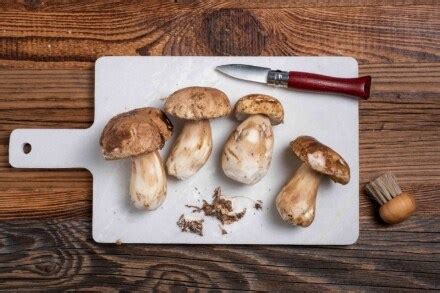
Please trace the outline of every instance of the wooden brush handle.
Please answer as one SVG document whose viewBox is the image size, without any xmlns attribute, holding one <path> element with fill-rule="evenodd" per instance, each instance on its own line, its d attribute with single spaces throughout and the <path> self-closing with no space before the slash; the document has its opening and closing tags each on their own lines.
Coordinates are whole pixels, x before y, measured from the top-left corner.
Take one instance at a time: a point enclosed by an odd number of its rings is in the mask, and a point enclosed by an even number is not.
<svg viewBox="0 0 440 293">
<path fill-rule="evenodd" d="M 387 223 L 392 224 L 396 224 L 402 222 L 407 219 L 415 212 L 416 208 L 416 203 L 414 197 L 410 193 L 406 192 L 402 192 L 402 193 L 392 199 L 383 205 L 381 207 L 379 211 L 381 218 Z"/>
</svg>

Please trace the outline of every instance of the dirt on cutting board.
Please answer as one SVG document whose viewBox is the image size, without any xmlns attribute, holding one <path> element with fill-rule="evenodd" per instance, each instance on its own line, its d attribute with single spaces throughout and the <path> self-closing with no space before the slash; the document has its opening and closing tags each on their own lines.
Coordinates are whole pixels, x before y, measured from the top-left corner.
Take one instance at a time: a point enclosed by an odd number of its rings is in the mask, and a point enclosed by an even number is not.
<svg viewBox="0 0 440 293">
<path fill-rule="evenodd" d="M 254 206 L 255 209 L 257 210 L 261 210 L 262 208 L 262 201 L 261 200 L 257 200 L 257 201 Z"/>
<path fill-rule="evenodd" d="M 227 225 L 239 221 L 246 213 L 246 209 L 240 212 L 236 213 L 233 212 L 232 204 L 231 200 L 225 198 L 221 193 L 221 188 L 217 187 L 214 192 L 213 199 L 212 203 L 209 203 L 205 200 L 203 200 L 203 205 L 200 207 L 195 206 L 187 205 L 186 206 L 193 209 L 193 212 L 203 212 L 207 216 L 214 217 L 220 221 L 222 225 Z"/>
<path fill-rule="evenodd" d="M 181 230 L 183 232 L 188 232 L 196 234 L 200 236 L 203 236 L 203 224 L 204 220 L 203 219 L 197 220 L 192 220 L 186 219 L 184 215 L 182 214 L 179 219 L 177 223 L 177 225 Z"/>
<path fill-rule="evenodd" d="M 223 195 L 220 187 L 216 187 L 212 196 L 212 202 L 210 203 L 204 200 L 202 206 L 186 205 L 186 207 L 191 208 L 193 213 L 202 213 L 206 216 L 216 218 L 220 222 L 219 227 L 222 235 L 228 234 L 228 232 L 224 227 L 224 225 L 228 225 L 237 222 L 244 217 L 247 211 L 246 208 L 239 212 L 234 212 L 232 205 L 232 201 Z M 188 232 L 203 236 L 203 219 L 197 220 L 188 220 L 182 213 L 177 223 L 182 232 Z M 262 200 L 257 200 L 254 205 L 255 210 L 262 210 Z M 197 188 L 194 189 L 200 194 Z"/>
</svg>

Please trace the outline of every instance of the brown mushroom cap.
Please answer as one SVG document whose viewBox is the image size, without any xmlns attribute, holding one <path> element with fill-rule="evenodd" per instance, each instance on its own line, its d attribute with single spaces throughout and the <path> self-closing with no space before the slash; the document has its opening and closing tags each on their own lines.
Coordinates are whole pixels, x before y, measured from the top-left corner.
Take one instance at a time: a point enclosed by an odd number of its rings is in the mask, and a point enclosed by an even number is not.
<svg viewBox="0 0 440 293">
<path fill-rule="evenodd" d="M 130 113 L 135 114 L 133 115 L 138 115 L 141 117 L 147 117 L 151 119 L 153 123 L 157 126 L 160 132 L 160 133 L 165 141 L 171 138 L 171 137 L 173 133 L 173 126 L 171 122 L 163 111 L 157 108 L 149 107 L 144 107 L 146 108 L 141 108 L 130 111 Z"/>
<path fill-rule="evenodd" d="M 251 94 L 243 97 L 239 99 L 235 105 L 234 111 L 237 119 L 241 121 L 246 119 L 249 115 L 262 114 L 267 116 L 270 120 L 272 125 L 277 125 L 283 122 L 284 116 L 284 110 L 282 104 L 275 98 L 267 95 L 259 94 Z"/>
<path fill-rule="evenodd" d="M 141 108 L 117 115 L 110 120 L 105 127 L 101 135 L 100 142 L 103 154 L 105 159 L 110 160 L 120 159 L 128 157 L 152 152 L 162 148 L 166 139 L 171 137 L 173 128 L 171 123 L 163 112 L 155 108 Z"/>
<path fill-rule="evenodd" d="M 199 120 L 215 118 L 227 115 L 231 112 L 231 108 L 229 100 L 225 93 L 215 88 L 203 87 L 188 87 L 179 90 L 170 95 L 167 99 L 164 107 L 166 112 L 176 117 L 189 120 Z"/>
<path fill-rule="evenodd" d="M 329 147 L 321 143 L 314 138 L 309 136 L 300 136 L 290 143 L 290 146 L 293 151 L 301 160 L 309 165 L 313 169 L 318 172 L 329 176 L 333 181 L 346 185 L 350 179 L 350 168 L 346 162 L 339 154 Z"/>
</svg>

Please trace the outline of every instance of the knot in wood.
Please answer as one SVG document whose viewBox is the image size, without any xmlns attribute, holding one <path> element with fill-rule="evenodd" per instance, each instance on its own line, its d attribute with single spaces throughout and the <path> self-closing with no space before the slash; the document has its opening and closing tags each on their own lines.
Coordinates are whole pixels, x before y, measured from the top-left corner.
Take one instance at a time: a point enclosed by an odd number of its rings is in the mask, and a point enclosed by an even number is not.
<svg viewBox="0 0 440 293">
<path fill-rule="evenodd" d="M 23 3 L 26 9 L 31 10 L 37 10 L 42 7 L 43 2 L 42 4 L 41 0 L 24 0 L 24 3 Z"/>
<path fill-rule="evenodd" d="M 208 13 L 203 20 L 203 26 L 209 48 L 217 55 L 260 55 L 266 45 L 267 35 L 262 24 L 251 12 L 241 9 L 221 9 Z"/>
<path fill-rule="evenodd" d="M 51 262 L 48 262 L 44 263 L 36 264 L 35 267 L 40 274 L 43 275 L 56 275 L 60 270 L 60 268 L 58 264 Z"/>
</svg>

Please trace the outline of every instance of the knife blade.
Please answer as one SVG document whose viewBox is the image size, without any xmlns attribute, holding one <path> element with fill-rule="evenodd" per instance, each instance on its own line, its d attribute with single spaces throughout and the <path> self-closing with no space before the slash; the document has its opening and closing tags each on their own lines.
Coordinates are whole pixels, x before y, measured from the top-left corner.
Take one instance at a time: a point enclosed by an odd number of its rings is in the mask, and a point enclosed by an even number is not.
<svg viewBox="0 0 440 293">
<path fill-rule="evenodd" d="M 215 69 L 228 76 L 238 79 L 266 84 L 279 87 L 292 88 L 296 89 L 341 94 L 360 98 L 365 100 L 369 98 L 370 94 L 371 80 L 371 76 L 365 76 L 354 78 L 341 78 L 305 72 L 273 70 L 270 68 L 256 66 L 243 64 L 227 64 L 218 66 Z"/>
</svg>

